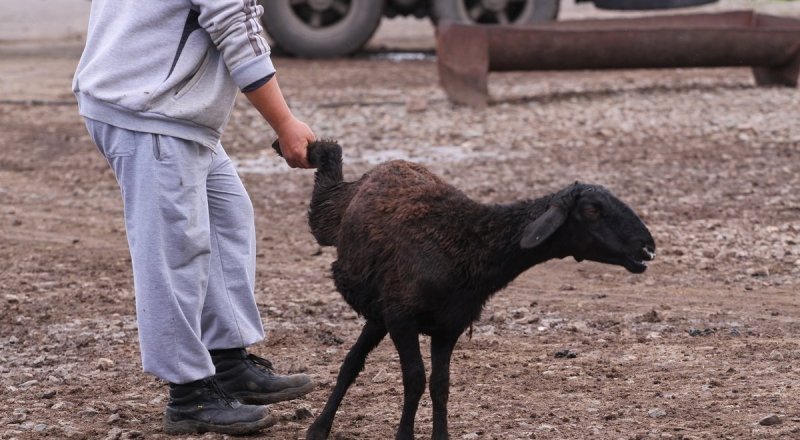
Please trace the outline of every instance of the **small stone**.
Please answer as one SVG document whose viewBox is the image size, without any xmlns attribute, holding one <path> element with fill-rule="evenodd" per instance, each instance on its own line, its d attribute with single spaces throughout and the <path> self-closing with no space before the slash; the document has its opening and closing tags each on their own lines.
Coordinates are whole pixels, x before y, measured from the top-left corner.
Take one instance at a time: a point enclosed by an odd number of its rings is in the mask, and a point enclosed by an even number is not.
<svg viewBox="0 0 800 440">
<path fill-rule="evenodd" d="M 288 369 L 286 374 L 293 374 L 304 373 L 308 371 L 308 367 L 306 364 L 302 363 L 292 363 Z"/>
<path fill-rule="evenodd" d="M 577 353 L 571 350 L 567 349 L 563 349 L 556 352 L 554 355 L 557 358 L 563 358 L 570 359 L 575 358 L 577 357 Z"/>
<path fill-rule="evenodd" d="M 693 337 L 703 336 L 707 336 L 712 334 L 716 332 L 716 329 L 711 328 L 699 329 L 693 328 L 688 329 L 688 334 Z"/>
<path fill-rule="evenodd" d="M 302 420 L 307 419 L 313 416 L 313 415 L 310 409 L 304 406 L 303 406 L 296 408 L 293 418 L 295 420 Z"/>
<path fill-rule="evenodd" d="M 776 361 L 784 360 L 784 355 L 778 350 L 774 350 L 770 353 L 769 358 L 771 360 L 778 360 Z"/>
<path fill-rule="evenodd" d="M 765 267 L 761 267 L 759 268 L 748 268 L 746 271 L 747 274 L 752 277 L 768 277 L 769 275 L 769 268 Z"/>
<path fill-rule="evenodd" d="M 744 133 L 741 133 L 737 136 L 739 140 L 743 142 L 747 142 L 750 140 L 750 136 L 748 134 Z"/>
<path fill-rule="evenodd" d="M 45 399 L 49 399 L 53 397 L 57 394 L 56 390 L 47 390 L 49 391 L 45 391 L 41 396 L 41 398 Z"/>
<path fill-rule="evenodd" d="M 12 226 L 20 226 L 24 223 L 22 221 L 18 219 L 14 219 L 12 222 Z"/>
<path fill-rule="evenodd" d="M 112 428 L 108 433 L 104 440 L 118 440 L 120 437 L 122 433 L 122 429 L 118 428 Z"/>
<path fill-rule="evenodd" d="M 143 438 L 143 433 L 140 431 L 135 430 L 131 430 L 124 433 L 120 438 L 123 439 L 130 439 Z"/>
<path fill-rule="evenodd" d="M 19 298 L 17 295 L 11 294 L 8 294 L 4 295 L 4 300 L 5 298 L 6 302 L 13 304 L 13 303 L 17 303 L 19 302 Z"/>
<path fill-rule="evenodd" d="M 597 134 L 603 137 L 610 138 L 614 137 L 615 133 L 612 129 L 608 128 L 602 128 L 597 131 Z"/>
<path fill-rule="evenodd" d="M 114 361 L 110 359 L 106 358 L 99 358 L 96 363 L 99 370 L 107 370 L 113 367 L 114 365 Z"/>
<path fill-rule="evenodd" d="M 521 309 L 515 309 L 511 311 L 511 316 L 512 318 L 517 320 L 523 318 L 527 315 L 528 311 L 523 308 L 519 308 Z"/>
<path fill-rule="evenodd" d="M 661 408 L 653 408 L 648 411 L 648 416 L 652 418 L 661 418 L 666 416 L 667 414 L 665 410 Z"/>
<path fill-rule="evenodd" d="M 27 388 L 35 385 L 38 384 L 38 380 L 29 380 L 19 385 L 20 388 Z"/>
<path fill-rule="evenodd" d="M 428 106 L 428 102 L 427 98 L 423 97 L 410 97 L 406 104 L 406 111 L 409 113 L 414 113 L 423 112 L 427 110 Z"/>
<path fill-rule="evenodd" d="M 657 312 L 657 311 L 653 309 L 653 310 L 642 315 L 638 318 L 638 321 L 641 322 L 656 323 L 661 322 L 661 318 Z"/>
<path fill-rule="evenodd" d="M 108 417 L 107 422 L 109 424 L 113 424 L 117 422 L 121 419 L 120 415 L 116 413 L 112 414 Z"/>
<path fill-rule="evenodd" d="M 33 431 L 36 432 L 43 432 L 47 429 L 48 425 L 41 423 L 40 424 L 36 424 L 33 428 Z"/>
<path fill-rule="evenodd" d="M 72 404 L 69 403 L 64 401 L 61 401 L 56 403 L 51 406 L 51 409 L 55 410 L 68 409 L 72 407 Z"/>
<path fill-rule="evenodd" d="M 68 426 L 64 428 L 64 436 L 67 438 L 86 438 L 83 432 L 74 428 L 75 427 Z"/>
<path fill-rule="evenodd" d="M 772 414 L 759 420 L 759 425 L 766 426 L 772 426 L 781 424 L 783 421 L 778 415 Z"/>
<path fill-rule="evenodd" d="M 383 383 L 387 382 L 388 378 L 388 377 L 387 373 L 385 369 L 381 369 L 372 379 L 372 383 Z"/>
<path fill-rule="evenodd" d="M 79 415 L 92 417 L 97 415 L 98 411 L 95 409 L 91 407 L 86 407 L 86 408 L 78 414 L 81 414 Z"/>
</svg>

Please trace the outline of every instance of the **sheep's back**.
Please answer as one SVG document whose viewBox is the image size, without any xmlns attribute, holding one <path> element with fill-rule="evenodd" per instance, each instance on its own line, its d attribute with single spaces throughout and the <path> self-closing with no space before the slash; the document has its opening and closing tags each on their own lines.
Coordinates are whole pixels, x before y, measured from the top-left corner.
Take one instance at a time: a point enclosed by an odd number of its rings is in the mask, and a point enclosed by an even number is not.
<svg viewBox="0 0 800 440">
<path fill-rule="evenodd" d="M 458 278 L 462 257 L 470 252 L 465 250 L 466 243 L 474 240 L 468 236 L 471 216 L 478 205 L 457 189 L 445 182 L 421 165 L 403 161 L 392 161 L 380 165 L 362 177 L 348 207 L 343 216 L 337 248 L 338 259 L 334 270 L 337 286 L 349 304 L 360 313 L 372 317 L 380 316 L 382 308 L 436 308 L 436 291 L 450 285 Z M 427 297 L 431 304 L 419 304 L 419 295 L 413 295 L 412 291 L 421 289 L 432 292 Z"/>
<path fill-rule="evenodd" d="M 410 162 L 397 160 L 381 164 L 363 176 L 348 207 L 343 216 L 342 224 L 343 228 L 350 227 L 357 230 L 365 229 L 372 241 L 379 241 L 385 237 L 396 238 L 398 232 L 413 233 L 435 228 L 441 220 L 446 220 L 443 216 L 452 205 L 471 202 L 466 196 L 421 165 Z"/>
</svg>

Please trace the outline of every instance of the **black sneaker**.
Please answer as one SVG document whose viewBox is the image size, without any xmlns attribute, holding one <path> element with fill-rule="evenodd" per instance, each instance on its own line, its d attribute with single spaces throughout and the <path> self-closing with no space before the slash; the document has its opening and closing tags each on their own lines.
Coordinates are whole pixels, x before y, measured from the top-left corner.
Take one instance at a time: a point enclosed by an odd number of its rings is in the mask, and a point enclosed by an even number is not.
<svg viewBox="0 0 800 440">
<path fill-rule="evenodd" d="M 227 349 L 225 350 L 211 350 L 210 353 L 216 369 L 215 378 L 223 390 L 243 403 L 250 404 L 267 404 L 294 399 L 304 395 L 313 390 L 315 384 L 307 374 L 297 374 L 285 376 L 275 374 L 271 363 L 267 360 L 248 353 L 243 349 Z"/>
<path fill-rule="evenodd" d="M 254 405 L 244 405 L 225 393 L 212 377 L 185 384 L 169 384 L 170 401 L 167 406 L 164 418 L 164 431 L 168 434 L 197 434 L 207 432 L 214 432 L 235 435 L 252 434 L 275 424 L 275 418 L 270 415 L 267 407 Z"/>
</svg>

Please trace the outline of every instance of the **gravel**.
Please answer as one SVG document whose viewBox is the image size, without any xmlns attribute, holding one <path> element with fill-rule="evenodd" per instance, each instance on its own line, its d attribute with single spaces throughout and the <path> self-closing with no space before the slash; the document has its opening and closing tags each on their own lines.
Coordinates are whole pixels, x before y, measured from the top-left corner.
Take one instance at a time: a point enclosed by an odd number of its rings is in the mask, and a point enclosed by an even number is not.
<svg viewBox="0 0 800 440">
<path fill-rule="evenodd" d="M 779 414 L 800 414 L 800 377 L 793 364 L 800 356 L 797 292 L 800 276 L 800 132 L 796 117 L 800 96 L 796 89 L 756 89 L 748 69 L 721 69 L 494 74 L 491 81 L 494 104 L 484 112 L 451 106 L 439 88 L 432 61 L 338 60 L 312 62 L 278 58 L 279 80 L 295 111 L 323 137 L 337 137 L 345 147 L 346 178 L 355 178 L 379 161 L 395 158 L 418 160 L 477 200 L 496 203 L 541 195 L 578 180 L 606 185 L 638 211 L 655 235 L 659 256 L 640 278 L 600 264 L 555 261 L 529 271 L 490 301 L 470 337 L 461 338 L 453 359 L 450 407 L 452 438 L 678 438 L 752 438 L 760 428 L 772 438 L 797 438 L 798 421 L 780 416 L 781 425 L 754 424 L 767 408 Z M 165 403 L 165 384 L 141 373 L 130 271 L 118 189 L 103 160 L 94 151 L 74 107 L 58 103 L 70 99 L 69 80 L 78 51 L 44 50 L 0 64 L 0 92 L 10 99 L 40 99 L 55 105 L 0 105 L 0 341 L 0 438 L 163 438 L 159 423 Z M 305 227 L 305 210 L 312 179 L 311 172 L 290 170 L 267 151 L 274 135 L 244 100 L 239 100 L 223 142 L 240 167 L 257 212 L 259 243 L 257 297 L 269 337 L 254 350 L 271 358 L 280 372 L 304 371 L 318 379 L 320 388 L 303 401 L 274 408 L 286 417 L 267 434 L 275 438 L 301 438 L 311 416 L 322 408 L 340 365 L 362 322 L 333 289 L 327 270 L 335 254 L 314 244 Z M 391 438 L 400 413 L 402 378 L 396 356 L 388 340 L 371 354 L 363 373 L 347 394 L 331 438 Z M 418 419 L 419 437 L 430 437 L 430 402 L 424 397 Z M 566 347 L 581 355 L 567 362 L 552 355 Z M 800 10 L 798 2 L 771 2 L 768 6 Z"/>
</svg>

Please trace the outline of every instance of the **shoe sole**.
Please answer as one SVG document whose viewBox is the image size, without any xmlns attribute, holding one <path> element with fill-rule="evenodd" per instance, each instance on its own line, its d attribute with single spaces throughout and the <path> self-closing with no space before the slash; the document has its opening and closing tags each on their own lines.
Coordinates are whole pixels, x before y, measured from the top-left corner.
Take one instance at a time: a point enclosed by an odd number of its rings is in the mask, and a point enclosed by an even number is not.
<svg viewBox="0 0 800 440">
<path fill-rule="evenodd" d="M 243 435 L 252 434 L 274 425 L 276 421 L 275 417 L 270 414 L 259 420 L 252 422 L 245 422 L 226 425 L 221 425 L 195 420 L 188 420 L 174 421 L 164 418 L 164 432 L 169 435 L 192 434 L 200 434 L 210 432 L 233 435 Z"/>
<path fill-rule="evenodd" d="M 267 394 L 244 392 L 232 393 L 232 396 L 242 403 L 250 405 L 265 405 L 295 399 L 311 392 L 317 385 L 312 381 L 305 385 L 299 387 L 289 388 L 276 392 Z"/>
</svg>

